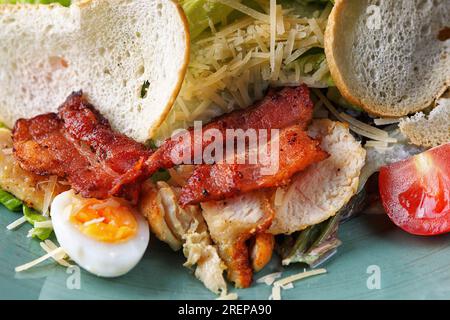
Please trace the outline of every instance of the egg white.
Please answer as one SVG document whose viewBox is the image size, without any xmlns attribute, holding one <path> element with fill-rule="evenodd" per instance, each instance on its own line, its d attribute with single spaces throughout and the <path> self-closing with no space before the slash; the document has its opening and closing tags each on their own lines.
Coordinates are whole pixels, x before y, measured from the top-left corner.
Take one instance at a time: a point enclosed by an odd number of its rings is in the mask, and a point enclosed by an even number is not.
<svg viewBox="0 0 450 320">
<path fill-rule="evenodd" d="M 77 195 L 71 190 L 56 196 L 51 206 L 51 218 L 55 234 L 60 245 L 73 260 L 81 267 L 94 274 L 101 277 L 117 277 L 125 274 L 135 267 L 141 259 L 145 252 L 149 242 L 149 227 L 147 221 L 140 215 L 133 212 L 137 222 L 138 227 L 136 235 L 125 241 L 117 243 L 110 243 L 99 241 L 85 235 L 74 225 L 70 221 L 70 217 L 71 211 L 67 208 L 73 204 Z"/>
</svg>

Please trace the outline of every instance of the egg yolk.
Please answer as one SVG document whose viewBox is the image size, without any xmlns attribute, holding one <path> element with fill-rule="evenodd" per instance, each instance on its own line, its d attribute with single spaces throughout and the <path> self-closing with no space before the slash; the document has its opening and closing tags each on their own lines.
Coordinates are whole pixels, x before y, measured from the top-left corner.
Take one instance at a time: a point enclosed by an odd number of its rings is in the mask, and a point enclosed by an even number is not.
<svg viewBox="0 0 450 320">
<path fill-rule="evenodd" d="M 96 240 L 111 243 L 122 242 L 132 237 L 137 233 L 138 225 L 135 217 L 130 208 L 116 201 L 107 200 L 103 201 L 94 199 L 88 201 L 82 205 L 81 209 L 75 211 L 71 213 L 70 218 L 71 223 L 75 225 L 82 233 Z"/>
</svg>

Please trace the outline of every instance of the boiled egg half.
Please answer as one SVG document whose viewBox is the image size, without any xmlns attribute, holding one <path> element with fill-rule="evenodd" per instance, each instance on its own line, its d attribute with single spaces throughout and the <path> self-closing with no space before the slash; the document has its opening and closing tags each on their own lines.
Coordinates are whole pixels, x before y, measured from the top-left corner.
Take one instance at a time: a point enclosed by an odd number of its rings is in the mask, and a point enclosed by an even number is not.
<svg viewBox="0 0 450 320">
<path fill-rule="evenodd" d="M 51 217 L 54 231 L 60 245 L 66 252 L 78 265 L 97 276 L 106 277 L 115 277 L 120 276 L 128 272 L 140 261 L 146 250 L 149 240 L 149 229 L 147 221 L 135 211 L 133 207 L 121 199 L 112 198 L 105 200 L 85 199 L 70 190 L 56 196 L 51 206 Z"/>
</svg>

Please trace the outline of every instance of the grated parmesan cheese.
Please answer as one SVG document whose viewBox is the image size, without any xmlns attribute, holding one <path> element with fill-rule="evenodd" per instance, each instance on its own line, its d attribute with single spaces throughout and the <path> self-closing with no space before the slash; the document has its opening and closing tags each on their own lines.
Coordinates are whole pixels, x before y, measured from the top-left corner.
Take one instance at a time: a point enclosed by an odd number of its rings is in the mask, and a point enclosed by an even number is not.
<svg viewBox="0 0 450 320">
<path fill-rule="evenodd" d="M 265 284 L 270 286 L 271 285 L 275 282 L 275 280 L 281 277 L 282 275 L 282 273 L 280 272 L 275 272 L 262 277 L 256 280 L 257 283 L 265 283 Z"/>
<path fill-rule="evenodd" d="M 326 269 L 320 268 L 322 269 L 318 269 L 299 273 L 285 278 L 277 281 L 274 283 L 274 287 L 280 287 L 296 281 L 298 281 L 309 277 L 318 275 L 326 273 L 327 271 Z"/>
<path fill-rule="evenodd" d="M 374 121 L 375 125 L 379 126 L 393 124 L 399 123 L 402 120 L 399 118 L 377 118 L 379 119 L 374 119 Z"/>
<path fill-rule="evenodd" d="M 48 217 L 49 215 L 50 204 L 51 204 L 55 190 L 57 182 L 57 176 L 51 176 L 46 186 L 44 198 L 42 214 Z"/>
<path fill-rule="evenodd" d="M 388 143 L 383 141 L 378 141 L 370 140 L 366 142 L 364 146 L 367 148 L 370 147 L 376 148 L 379 147 L 388 147 Z"/>
<path fill-rule="evenodd" d="M 38 221 L 34 222 L 34 227 L 37 228 L 53 228 L 52 221 L 50 220 L 46 220 L 48 221 Z"/>
<path fill-rule="evenodd" d="M 238 300 L 238 294 L 236 293 L 232 293 L 228 294 L 224 294 L 217 298 L 215 299 L 218 300 Z"/>
<path fill-rule="evenodd" d="M 286 290 L 293 289 L 294 287 L 293 283 L 291 282 L 289 283 L 280 287 L 284 290 Z"/>
<path fill-rule="evenodd" d="M 317 89 L 313 89 L 314 94 L 321 100 L 329 111 L 340 121 L 348 124 L 350 130 L 360 135 L 377 141 L 381 141 L 389 143 L 396 143 L 397 139 L 390 137 L 386 131 L 376 128 L 360 121 L 343 112 L 339 112 L 327 98 Z"/>
<path fill-rule="evenodd" d="M 102 217 L 94 219 L 84 222 L 83 226 L 87 226 L 103 222 L 105 219 L 105 217 Z"/>
<path fill-rule="evenodd" d="M 54 260 L 59 264 L 65 267 L 70 267 L 71 265 L 71 264 L 64 260 L 67 256 L 68 255 L 64 252 L 62 253 L 51 258 Z M 55 250 L 59 248 L 56 247 L 55 249 L 53 246 L 49 246 L 46 242 L 41 242 L 40 245 L 42 249 L 48 253 L 50 253 Z"/>
<path fill-rule="evenodd" d="M 276 300 L 277 301 L 281 300 L 281 290 L 280 286 L 276 285 L 275 284 L 272 288 L 272 294 L 271 296 L 272 300 Z"/>
<path fill-rule="evenodd" d="M 307 74 L 296 64 L 287 66 L 292 62 L 299 58 L 310 49 L 316 47 L 323 48 L 321 40 L 325 31 L 329 10 L 310 19 L 297 17 L 292 10 L 286 10 L 275 0 L 258 2 L 264 10 L 258 11 L 249 7 L 237 0 L 218 0 L 223 4 L 227 5 L 245 14 L 245 16 L 227 25 L 223 24 L 210 25 L 211 34 L 193 42 L 191 48 L 191 59 L 183 85 L 172 109 L 154 137 L 156 144 L 160 145 L 175 129 L 192 127 L 194 120 L 207 121 L 224 113 L 230 112 L 238 108 L 245 108 L 263 97 L 264 91 L 270 86 L 294 86 L 302 83 L 319 88 L 327 86 L 328 66 L 325 61 L 313 75 Z"/>
<path fill-rule="evenodd" d="M 12 230 L 16 228 L 21 225 L 27 221 L 25 217 L 23 215 L 22 217 L 14 221 L 8 225 L 6 226 L 7 230 Z"/>
<path fill-rule="evenodd" d="M 15 272 L 21 272 L 29 269 L 37 265 L 50 258 L 53 258 L 58 256 L 63 253 L 64 253 L 64 249 L 60 248 L 51 251 L 46 254 L 45 255 L 30 262 L 19 266 L 15 268 Z"/>
</svg>

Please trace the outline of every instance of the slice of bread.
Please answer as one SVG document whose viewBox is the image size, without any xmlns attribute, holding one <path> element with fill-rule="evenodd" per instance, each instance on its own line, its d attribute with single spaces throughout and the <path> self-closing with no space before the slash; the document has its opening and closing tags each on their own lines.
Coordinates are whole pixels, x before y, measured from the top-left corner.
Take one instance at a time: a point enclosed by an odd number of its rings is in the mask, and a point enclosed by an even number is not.
<svg viewBox="0 0 450 320">
<path fill-rule="evenodd" d="M 399 125 L 401 131 L 413 144 L 425 147 L 433 147 L 450 142 L 450 98 L 438 100 L 437 106 L 432 110 L 428 116 L 421 112 L 414 115 L 414 116 L 402 120 Z"/>
<path fill-rule="evenodd" d="M 371 114 L 379 116 L 394 117 L 404 116 L 422 110 L 427 107 L 447 89 L 450 83 L 450 40 L 442 38 L 450 22 L 450 0 L 337 0 L 328 21 L 325 38 L 325 50 L 332 77 L 343 96 L 352 103 L 361 107 Z"/>
<path fill-rule="evenodd" d="M 72 91 L 82 90 L 88 98 L 111 123 L 115 129 L 141 142 L 149 139 L 165 118 L 177 95 L 183 81 L 189 58 L 189 36 L 187 20 L 176 0 L 88 0 L 78 2 L 68 8 L 57 5 L 0 5 L 0 121 L 11 127 L 18 118 L 27 117 L 56 110 Z"/>
</svg>

